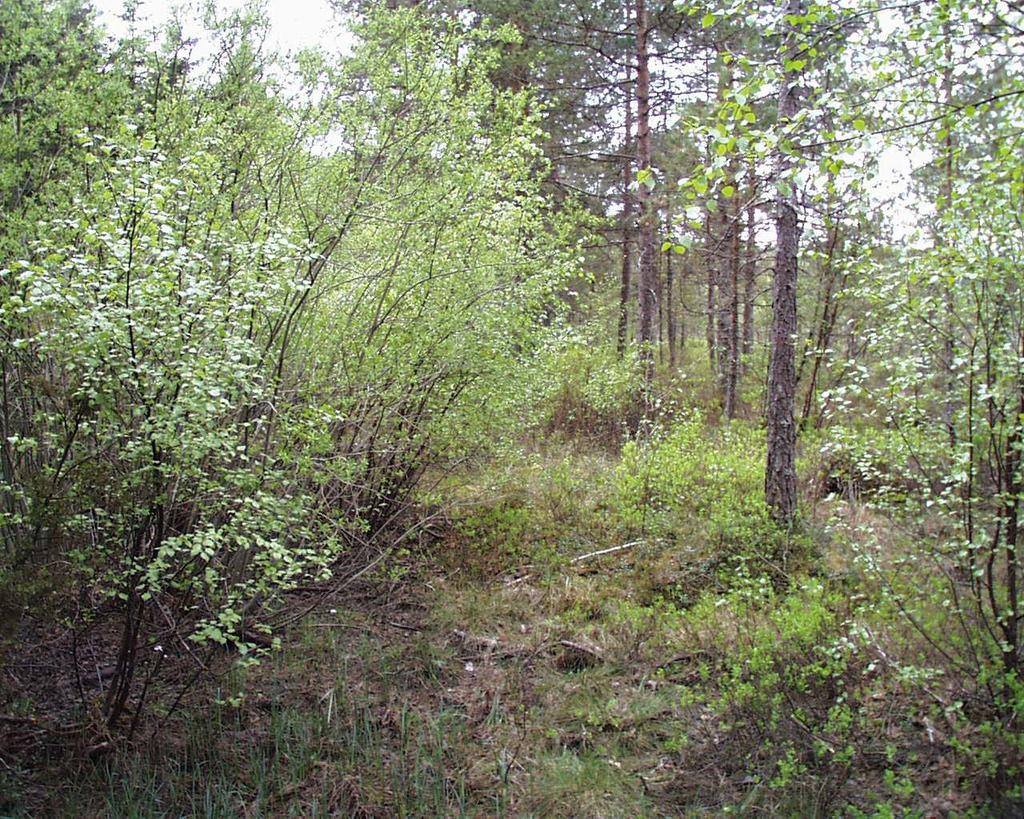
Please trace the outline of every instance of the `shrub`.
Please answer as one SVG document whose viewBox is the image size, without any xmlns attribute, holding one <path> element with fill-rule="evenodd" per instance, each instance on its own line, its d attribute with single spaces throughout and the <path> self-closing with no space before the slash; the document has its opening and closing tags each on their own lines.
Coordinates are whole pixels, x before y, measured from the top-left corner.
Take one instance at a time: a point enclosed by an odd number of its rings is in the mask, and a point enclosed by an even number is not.
<svg viewBox="0 0 1024 819">
<path fill-rule="evenodd" d="M 642 374 L 639 358 L 634 349 L 619 357 L 612 346 L 591 343 L 575 338 L 551 351 L 545 363 L 547 389 L 541 403 L 541 416 L 536 423 L 548 434 L 556 432 L 580 438 L 610 442 L 621 441 L 625 430 L 635 429 L 640 417 L 638 400 Z"/>
<path fill-rule="evenodd" d="M 699 414 L 694 413 L 665 428 L 656 427 L 646 439 L 628 441 L 623 448 L 622 462 L 616 472 L 617 509 L 622 518 L 642 534 L 687 542 L 697 538 L 708 548 L 723 556 L 750 549 L 767 556 L 774 555 L 782 544 L 781 534 L 773 524 L 763 496 L 764 442 L 755 428 L 737 422 L 719 429 L 708 428 Z"/>
<path fill-rule="evenodd" d="M 85 147 L 102 174 L 89 193 L 76 199 L 65 218 L 49 223 L 37 261 L 25 261 L 4 272 L 3 326 L 17 362 L 14 390 L 23 400 L 4 409 L 18 455 L 3 522 L 5 535 L 23 560 L 60 549 L 70 558 L 74 576 L 91 605 L 82 609 L 75 626 L 84 627 L 111 606 L 122 613 L 123 633 L 103 708 L 108 725 L 116 724 L 128 706 L 136 672 L 152 673 L 179 637 L 195 648 L 233 644 L 244 656 L 253 650 L 252 602 L 267 602 L 306 575 L 324 571 L 334 556 L 331 542 L 310 529 L 308 501 L 295 478 L 273 464 L 261 443 L 273 390 L 264 365 L 265 351 L 249 329 L 252 314 L 274 321 L 292 288 L 287 273 L 303 256 L 303 249 L 281 228 L 257 242 L 227 230 L 209 232 L 201 242 L 187 239 L 192 210 L 210 188 L 214 154 L 197 148 L 187 161 L 174 160 L 149 145 L 132 146 L 129 125 L 117 140 L 85 138 Z"/>
</svg>

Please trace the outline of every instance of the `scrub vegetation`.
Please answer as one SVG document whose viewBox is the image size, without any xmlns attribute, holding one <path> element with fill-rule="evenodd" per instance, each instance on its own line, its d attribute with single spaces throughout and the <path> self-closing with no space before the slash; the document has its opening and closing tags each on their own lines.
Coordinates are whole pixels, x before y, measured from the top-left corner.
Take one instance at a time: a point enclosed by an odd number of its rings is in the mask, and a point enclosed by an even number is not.
<svg viewBox="0 0 1024 819">
<path fill-rule="evenodd" d="M 262 10 L 186 12 L 151 30 L 129 3 L 129 36 L 114 40 L 82 0 L 11 0 L 0 5 L 0 808 L 2 816 L 1014 816 L 1024 810 L 1024 571 L 1018 550 L 1024 475 L 1024 67 L 1019 3 L 734 2 L 730 4 L 481 0 L 334 4 L 352 45 L 273 54 Z"/>
</svg>

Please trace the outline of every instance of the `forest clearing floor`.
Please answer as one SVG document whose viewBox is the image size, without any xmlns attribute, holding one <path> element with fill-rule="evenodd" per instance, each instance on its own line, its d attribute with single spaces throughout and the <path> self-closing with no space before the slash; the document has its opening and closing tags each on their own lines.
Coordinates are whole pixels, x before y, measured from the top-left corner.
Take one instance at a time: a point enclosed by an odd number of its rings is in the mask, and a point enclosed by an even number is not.
<svg viewBox="0 0 1024 819">
<path fill-rule="evenodd" d="M 839 553 L 823 551 L 785 578 L 710 554 L 708 544 L 653 537 L 614 526 L 606 508 L 614 463 L 601 455 L 534 460 L 529 479 L 467 488 L 454 506 L 443 542 L 426 553 L 406 552 L 387 572 L 367 576 L 319 606 L 284 635 L 283 649 L 252 669 L 223 677 L 216 692 L 197 690 L 175 717 L 139 734 L 148 740 L 60 771 L 61 780 L 23 791 L 22 813 L 73 816 L 535 816 L 616 817 L 718 814 L 908 816 L 970 815 L 976 798 L 971 740 L 978 730 L 960 716 L 941 680 L 916 678 L 899 656 L 922 656 L 883 612 L 862 607 L 871 590 Z"/>
</svg>

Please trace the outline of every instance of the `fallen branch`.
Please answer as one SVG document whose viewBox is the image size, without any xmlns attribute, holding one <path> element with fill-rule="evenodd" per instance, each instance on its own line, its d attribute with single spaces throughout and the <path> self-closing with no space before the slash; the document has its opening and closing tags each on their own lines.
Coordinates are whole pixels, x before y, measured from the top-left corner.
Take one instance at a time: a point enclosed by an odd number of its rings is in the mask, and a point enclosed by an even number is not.
<svg viewBox="0 0 1024 819">
<path fill-rule="evenodd" d="M 626 550 L 645 543 L 647 541 L 641 540 L 637 540 L 620 545 L 577 556 L 570 561 L 571 564 L 582 562 L 593 558 Z"/>
<path fill-rule="evenodd" d="M 36 724 L 37 721 L 35 717 L 6 715 L 4 714 L 0 714 L 0 722 L 19 724 Z"/>
<path fill-rule="evenodd" d="M 387 621 L 387 625 L 397 629 L 412 632 L 418 632 L 422 631 L 422 627 L 402 623 L 395 621 Z"/>
<path fill-rule="evenodd" d="M 247 630 L 242 633 L 242 639 L 259 647 L 267 649 L 273 648 L 274 644 L 270 636 L 250 630 Z"/>
<path fill-rule="evenodd" d="M 334 623 L 324 622 L 322 623 L 315 623 L 311 624 L 312 627 L 323 628 L 334 628 L 349 629 L 363 632 L 367 631 L 368 628 L 366 624 L 347 623 Z"/>
</svg>

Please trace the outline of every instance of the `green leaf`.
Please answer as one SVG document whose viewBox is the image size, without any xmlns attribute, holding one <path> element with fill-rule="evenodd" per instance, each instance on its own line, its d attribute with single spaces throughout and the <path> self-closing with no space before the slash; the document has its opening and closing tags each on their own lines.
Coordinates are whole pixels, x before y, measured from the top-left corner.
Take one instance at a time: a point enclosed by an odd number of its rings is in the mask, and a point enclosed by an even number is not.
<svg viewBox="0 0 1024 819">
<path fill-rule="evenodd" d="M 862 132 L 866 130 L 866 123 L 864 119 L 858 118 L 853 121 L 852 125 L 855 130 Z"/>
<path fill-rule="evenodd" d="M 712 26 L 716 21 L 716 16 L 712 13 L 709 12 L 704 15 L 702 19 L 702 27 L 706 29 Z"/>
<path fill-rule="evenodd" d="M 736 190 L 734 186 L 730 185 L 727 185 L 723 187 L 721 192 L 723 196 L 728 199 L 732 198 L 734 195 Z"/>
</svg>

